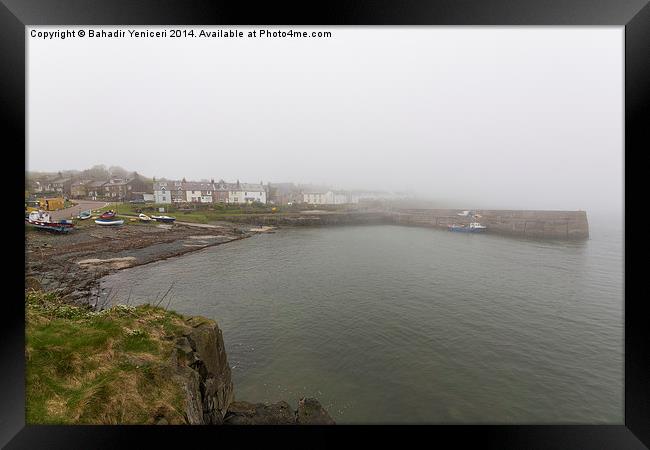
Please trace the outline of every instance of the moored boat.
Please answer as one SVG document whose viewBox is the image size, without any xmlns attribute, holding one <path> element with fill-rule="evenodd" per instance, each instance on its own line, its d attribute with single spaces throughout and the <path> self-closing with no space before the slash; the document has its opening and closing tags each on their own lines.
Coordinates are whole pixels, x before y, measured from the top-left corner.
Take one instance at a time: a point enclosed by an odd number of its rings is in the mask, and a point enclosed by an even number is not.
<svg viewBox="0 0 650 450">
<path fill-rule="evenodd" d="M 25 219 L 25 223 L 36 228 L 60 232 L 68 232 L 73 229 L 74 225 L 70 220 L 53 221 L 49 213 L 40 210 L 30 212 L 29 216 Z"/>
<path fill-rule="evenodd" d="M 111 210 L 109 210 L 100 215 L 99 219 L 113 219 L 116 215 L 115 211 Z"/>
<path fill-rule="evenodd" d="M 176 219 L 175 217 L 167 216 L 163 216 L 151 216 L 151 218 L 159 222 L 170 223 L 174 222 Z"/>
<path fill-rule="evenodd" d="M 143 222 L 149 222 L 153 219 L 152 218 L 142 213 L 141 212 L 138 216 L 139 220 Z"/>
<path fill-rule="evenodd" d="M 95 220 L 95 223 L 99 225 L 106 226 L 118 226 L 123 224 L 125 220 L 121 219 L 114 219 L 116 218 L 110 219 L 104 219 L 100 218 Z"/>
<path fill-rule="evenodd" d="M 82 220 L 85 220 L 90 218 L 92 214 L 90 210 L 86 210 L 88 211 L 83 211 L 79 213 L 78 218 Z"/>
<path fill-rule="evenodd" d="M 484 232 L 487 228 L 487 227 L 477 222 L 472 222 L 468 225 L 461 224 L 461 225 L 456 224 L 448 225 L 448 230 L 454 232 L 466 232 L 473 233 Z"/>
</svg>

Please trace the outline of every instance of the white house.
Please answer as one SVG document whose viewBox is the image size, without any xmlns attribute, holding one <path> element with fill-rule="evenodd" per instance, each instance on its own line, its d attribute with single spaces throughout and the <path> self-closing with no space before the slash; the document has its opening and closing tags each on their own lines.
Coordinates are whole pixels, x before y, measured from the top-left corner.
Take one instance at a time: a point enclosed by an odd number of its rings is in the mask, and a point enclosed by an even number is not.
<svg viewBox="0 0 650 450">
<path fill-rule="evenodd" d="M 228 192 L 228 203 L 235 204 L 248 204 L 258 202 L 265 204 L 267 203 L 267 195 L 266 188 L 261 184 L 240 183 L 238 180 L 237 183 L 230 185 L 230 189 Z"/>
<path fill-rule="evenodd" d="M 202 182 L 183 182 L 183 188 L 185 192 L 186 197 L 185 198 L 187 202 L 194 203 L 213 203 L 213 198 L 212 194 L 214 190 L 214 187 L 212 183 Z"/>
<path fill-rule="evenodd" d="M 336 194 L 331 190 L 329 191 L 307 191 L 303 192 L 303 202 L 314 205 L 331 205 L 336 204 L 337 198 L 341 203 L 345 203 L 345 201 L 341 201 L 341 196 Z"/>
<path fill-rule="evenodd" d="M 154 195 L 153 193 L 155 203 L 166 204 L 172 204 L 171 190 L 173 183 L 168 181 L 158 181 L 153 183 Z"/>
<path fill-rule="evenodd" d="M 169 189 L 171 192 L 171 203 L 182 203 L 186 202 L 186 195 L 184 186 L 185 182 L 180 180 L 176 180 L 169 183 Z"/>
<path fill-rule="evenodd" d="M 387 199 L 394 198 L 391 194 L 387 192 L 359 191 L 354 191 L 350 193 L 350 203 L 356 204 L 364 200 L 372 200 Z"/>
<path fill-rule="evenodd" d="M 333 194 L 333 204 L 338 205 L 351 203 L 349 193 L 345 191 L 334 191 Z"/>
</svg>

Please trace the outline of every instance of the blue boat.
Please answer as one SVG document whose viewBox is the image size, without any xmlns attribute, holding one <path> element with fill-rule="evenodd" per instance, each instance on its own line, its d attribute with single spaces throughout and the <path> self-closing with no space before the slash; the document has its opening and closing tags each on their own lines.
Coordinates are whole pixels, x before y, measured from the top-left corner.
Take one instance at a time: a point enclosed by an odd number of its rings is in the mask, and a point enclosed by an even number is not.
<svg viewBox="0 0 650 450">
<path fill-rule="evenodd" d="M 468 225 L 458 225 L 456 224 L 448 225 L 448 230 L 452 232 L 456 232 L 477 233 L 484 232 L 487 228 L 487 227 L 477 222 L 473 222 Z"/>
</svg>

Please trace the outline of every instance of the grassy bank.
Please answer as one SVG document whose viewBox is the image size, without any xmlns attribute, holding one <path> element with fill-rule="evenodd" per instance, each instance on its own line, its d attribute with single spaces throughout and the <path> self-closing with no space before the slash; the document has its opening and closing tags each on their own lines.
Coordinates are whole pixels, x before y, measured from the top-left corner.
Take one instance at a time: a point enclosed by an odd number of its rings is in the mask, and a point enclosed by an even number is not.
<svg viewBox="0 0 650 450">
<path fill-rule="evenodd" d="M 137 423 L 141 424 L 152 423 L 164 416 L 169 423 L 184 423 L 181 388 L 168 377 L 168 361 L 173 348 L 173 339 L 186 325 L 182 317 L 173 312 L 147 305 L 135 307 L 121 305 L 99 312 L 64 304 L 55 295 L 32 291 L 26 295 L 26 420 L 28 424 L 62 424 L 75 423 L 94 424 Z"/>
<path fill-rule="evenodd" d="M 223 221 L 227 221 L 231 217 L 246 215 L 269 214 L 285 214 L 298 213 L 302 211 L 316 209 L 325 209 L 324 207 L 316 207 L 312 205 L 296 205 L 292 206 L 284 205 L 266 205 L 262 204 L 242 205 L 207 204 L 199 205 L 194 204 L 190 207 L 180 208 L 174 205 L 164 204 L 142 204 L 120 203 L 112 203 L 101 209 L 104 211 L 111 209 L 116 211 L 120 215 L 127 215 L 136 216 L 141 212 L 148 215 L 156 215 L 161 214 L 172 215 L 179 221 L 204 224 L 212 222 Z M 326 209 L 332 210 L 341 210 L 341 207 L 327 207 Z M 159 213 L 159 207 L 165 207 L 165 213 Z"/>
</svg>

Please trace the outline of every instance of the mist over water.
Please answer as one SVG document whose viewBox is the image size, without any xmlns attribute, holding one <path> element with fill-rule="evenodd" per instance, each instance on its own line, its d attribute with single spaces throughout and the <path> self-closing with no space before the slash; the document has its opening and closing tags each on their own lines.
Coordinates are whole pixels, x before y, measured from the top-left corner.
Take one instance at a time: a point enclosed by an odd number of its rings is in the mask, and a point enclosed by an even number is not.
<svg viewBox="0 0 650 450">
<path fill-rule="evenodd" d="M 121 271 L 106 278 L 101 283 L 141 303 L 152 299 L 174 282 L 172 308 L 184 314 L 200 314 L 217 320 L 222 329 L 233 374 L 237 400 L 296 402 L 301 395 L 319 398 L 338 423 L 623 423 L 623 229 L 619 217 L 589 217 L 592 237 L 586 242 L 536 241 L 497 236 L 456 234 L 434 229 L 387 226 L 288 229 L 235 242 L 164 261 Z"/>
<path fill-rule="evenodd" d="M 333 32 L 328 39 L 33 39 L 27 30 L 28 165 L 31 170 L 87 169 L 95 164 L 118 165 L 147 176 L 251 182 L 287 182 L 328 184 L 335 188 L 406 191 L 459 208 L 514 209 L 605 210 L 621 206 L 623 177 L 623 27 L 291 27 L 301 31 L 324 30 Z M 257 27 L 201 27 L 214 30 L 232 28 L 247 32 Z M 39 30 L 56 30 L 61 27 L 35 27 Z M 165 27 L 122 27 L 141 30 Z"/>
</svg>

